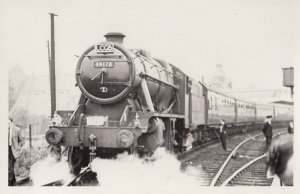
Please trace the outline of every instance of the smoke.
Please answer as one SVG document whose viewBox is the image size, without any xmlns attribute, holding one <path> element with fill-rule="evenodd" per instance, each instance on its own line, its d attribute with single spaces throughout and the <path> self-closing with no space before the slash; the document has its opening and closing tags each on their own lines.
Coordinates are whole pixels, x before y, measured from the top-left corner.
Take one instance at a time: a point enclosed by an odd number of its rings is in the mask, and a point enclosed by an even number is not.
<svg viewBox="0 0 300 194">
<path fill-rule="evenodd" d="M 32 165 L 30 172 L 30 177 L 34 186 L 39 186 L 53 182 L 59 180 L 63 180 L 66 182 L 68 182 L 72 180 L 72 176 L 69 172 L 69 169 L 67 161 L 63 158 L 58 163 L 55 158 L 49 156 L 43 160 L 39 161 Z"/>
<path fill-rule="evenodd" d="M 137 193 L 149 194 L 152 193 L 180 193 L 184 192 L 195 193 L 199 193 L 199 188 L 201 184 L 200 180 L 197 180 L 200 176 L 202 172 L 200 168 L 191 166 L 186 167 L 184 171 L 181 168 L 180 162 L 172 155 L 166 152 L 163 148 L 159 148 L 150 159 L 142 159 L 134 155 L 130 155 L 126 153 L 119 154 L 115 160 L 95 158 L 91 164 L 92 171 L 96 172 L 98 180 L 100 184 L 99 191 L 106 193 L 119 193 L 123 192 L 132 194 Z M 69 172 L 68 164 L 64 158 L 59 162 L 56 161 L 54 157 L 48 157 L 45 159 L 37 162 L 31 167 L 30 176 L 34 186 L 40 186 L 58 180 L 63 180 L 68 184 L 74 177 Z"/>
<path fill-rule="evenodd" d="M 106 193 L 119 193 L 123 192 L 127 193 L 141 193 L 145 194 L 150 193 L 175 193 L 190 192 L 194 193 L 199 192 L 200 181 L 196 179 L 201 173 L 200 169 L 191 166 L 186 168 L 185 172 L 180 171 L 180 162 L 172 155 L 166 152 L 163 148 L 159 148 L 151 158 L 151 160 L 140 159 L 134 155 L 122 154 L 118 155 L 117 159 L 113 160 L 102 159 L 96 158 L 91 165 L 92 170 L 97 173 L 98 180 L 100 184 L 100 189 Z"/>
</svg>

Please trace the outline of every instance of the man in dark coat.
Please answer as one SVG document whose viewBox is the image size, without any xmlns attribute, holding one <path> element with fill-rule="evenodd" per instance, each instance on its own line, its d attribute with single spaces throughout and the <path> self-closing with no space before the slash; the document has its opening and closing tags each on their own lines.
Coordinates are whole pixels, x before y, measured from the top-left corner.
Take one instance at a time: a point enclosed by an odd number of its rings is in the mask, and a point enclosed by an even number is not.
<svg viewBox="0 0 300 194">
<path fill-rule="evenodd" d="M 222 119 L 221 121 L 220 119 L 221 124 L 220 129 L 220 136 L 221 142 L 223 149 L 223 150 L 227 151 L 226 141 L 227 137 L 227 126 L 225 122 L 226 121 Z"/>
<path fill-rule="evenodd" d="M 271 126 L 272 116 L 270 115 L 269 114 L 266 118 L 265 123 L 263 127 L 263 132 L 265 136 L 266 140 L 266 151 L 269 150 L 270 146 L 272 142 L 272 124 Z"/>
</svg>

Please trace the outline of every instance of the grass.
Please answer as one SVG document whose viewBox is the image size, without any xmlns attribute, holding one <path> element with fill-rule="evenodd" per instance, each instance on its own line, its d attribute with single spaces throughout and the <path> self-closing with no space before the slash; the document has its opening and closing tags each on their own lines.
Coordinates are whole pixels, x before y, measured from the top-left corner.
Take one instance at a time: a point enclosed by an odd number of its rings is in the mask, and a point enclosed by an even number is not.
<svg viewBox="0 0 300 194">
<path fill-rule="evenodd" d="M 27 140 L 26 139 L 25 144 L 22 149 L 20 155 L 15 164 L 15 173 L 16 177 L 24 177 L 29 176 L 30 169 L 33 164 L 38 161 L 48 156 L 49 152 L 48 144 L 44 138 L 41 138 L 33 140 L 32 144 L 32 148 L 29 147 L 29 141 Z"/>
</svg>

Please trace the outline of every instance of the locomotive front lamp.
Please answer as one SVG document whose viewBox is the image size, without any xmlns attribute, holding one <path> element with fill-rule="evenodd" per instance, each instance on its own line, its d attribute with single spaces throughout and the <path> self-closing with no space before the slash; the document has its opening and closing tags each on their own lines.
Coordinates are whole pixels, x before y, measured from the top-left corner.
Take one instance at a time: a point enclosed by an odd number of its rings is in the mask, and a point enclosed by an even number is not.
<svg viewBox="0 0 300 194">
<path fill-rule="evenodd" d="M 89 137 L 90 142 L 92 142 L 96 140 L 96 137 L 92 132 Z"/>
<path fill-rule="evenodd" d="M 118 132 L 117 138 L 119 146 L 120 146 L 125 148 L 131 146 L 133 142 L 134 138 L 134 136 L 132 132 L 128 130 L 122 130 Z"/>
<path fill-rule="evenodd" d="M 46 140 L 49 144 L 54 145 L 59 145 L 63 138 L 64 137 L 63 132 L 62 133 L 59 129 L 55 128 L 50 128 L 46 133 L 45 138 L 46 136 Z"/>
</svg>

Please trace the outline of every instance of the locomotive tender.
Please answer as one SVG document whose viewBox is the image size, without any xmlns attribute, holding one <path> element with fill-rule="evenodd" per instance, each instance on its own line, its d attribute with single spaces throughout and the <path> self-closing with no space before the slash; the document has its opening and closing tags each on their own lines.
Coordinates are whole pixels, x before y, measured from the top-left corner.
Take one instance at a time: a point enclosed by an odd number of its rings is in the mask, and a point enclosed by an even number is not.
<svg viewBox="0 0 300 194">
<path fill-rule="evenodd" d="M 56 146 L 64 146 L 69 148 L 68 159 L 71 170 L 74 174 L 78 174 L 81 168 L 87 165 L 95 157 L 110 157 L 124 151 L 132 152 L 154 152 L 158 146 L 163 146 L 171 152 L 175 149 L 184 150 L 187 133 L 192 133 L 196 142 L 204 142 L 215 137 L 220 119 L 225 119 L 230 127 L 229 133 L 233 133 L 242 128 L 246 129 L 262 123 L 266 115 L 273 115 L 275 121 L 289 121 L 293 119 L 293 107 L 288 105 L 264 104 L 256 104 L 240 100 L 209 89 L 202 84 L 189 77 L 176 67 L 162 59 L 152 58 L 150 54 L 144 50 L 130 50 L 123 46 L 124 35 L 120 33 L 109 33 L 105 35 L 107 41 L 92 46 L 85 51 L 80 58 L 76 68 L 76 82 L 82 93 L 77 107 L 69 118 L 67 126 L 51 126 L 45 135 L 49 144 Z"/>
</svg>

